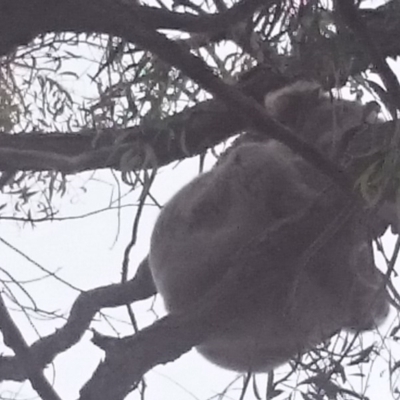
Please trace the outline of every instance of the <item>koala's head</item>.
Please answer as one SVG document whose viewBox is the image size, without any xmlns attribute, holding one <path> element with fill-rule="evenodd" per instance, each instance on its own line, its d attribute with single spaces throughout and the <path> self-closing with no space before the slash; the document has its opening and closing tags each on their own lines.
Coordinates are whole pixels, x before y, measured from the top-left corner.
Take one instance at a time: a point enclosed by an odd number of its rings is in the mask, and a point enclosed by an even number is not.
<svg viewBox="0 0 400 400">
<path fill-rule="evenodd" d="M 265 98 L 265 106 L 268 113 L 274 118 L 291 129 L 295 134 L 299 136 L 304 140 L 319 148 L 319 150 L 328 154 L 333 154 L 339 143 L 348 131 L 362 125 L 366 120 L 366 107 L 357 102 L 335 98 L 324 92 L 319 84 L 315 82 L 299 81 L 295 83 L 273 92 L 267 94 Z"/>
<path fill-rule="evenodd" d="M 303 125 L 306 118 L 326 99 L 321 87 L 317 82 L 299 81 L 293 84 L 269 93 L 266 96 L 264 102 L 267 112 L 278 121 L 291 128 L 297 128 Z"/>
</svg>

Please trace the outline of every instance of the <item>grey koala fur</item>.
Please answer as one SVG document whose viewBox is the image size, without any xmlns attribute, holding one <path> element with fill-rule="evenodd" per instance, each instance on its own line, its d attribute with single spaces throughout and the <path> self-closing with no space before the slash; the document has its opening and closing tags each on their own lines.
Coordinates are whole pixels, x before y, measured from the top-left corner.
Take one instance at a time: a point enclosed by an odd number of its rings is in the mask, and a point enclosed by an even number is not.
<svg viewBox="0 0 400 400">
<path fill-rule="evenodd" d="M 163 298 L 169 313 L 184 312 L 199 299 L 207 300 L 206 292 L 232 268 L 255 269 L 257 273 L 244 280 L 239 293 L 227 304 L 215 305 L 215 320 L 223 321 L 223 329 L 219 328 L 196 349 L 213 363 L 226 368 L 241 371 L 268 371 L 317 345 L 342 329 L 353 330 L 366 330 L 374 328 L 383 321 L 389 310 L 388 295 L 384 286 L 384 277 L 375 266 L 370 237 L 357 216 L 351 216 L 318 248 L 311 255 L 304 266 L 299 263 L 306 251 L 313 247 L 326 228 L 333 225 L 339 211 L 348 205 L 346 197 L 328 186 L 325 177 L 282 144 L 274 140 L 249 141 L 245 140 L 233 146 L 210 171 L 202 174 L 181 189 L 162 209 L 152 234 L 149 264 L 157 290 Z M 364 110 L 360 104 L 342 100 L 333 100 L 321 92 L 319 86 L 311 82 L 298 82 L 265 96 L 266 111 L 327 154 L 334 152 L 345 132 L 363 122 Z M 285 240 L 271 248 L 272 235 L 267 229 L 300 213 L 310 214 L 303 225 L 293 225 L 293 231 Z M 235 318 L 224 321 L 225 307 L 236 310 Z M 260 244 L 256 257 L 251 243 L 258 240 Z"/>
</svg>

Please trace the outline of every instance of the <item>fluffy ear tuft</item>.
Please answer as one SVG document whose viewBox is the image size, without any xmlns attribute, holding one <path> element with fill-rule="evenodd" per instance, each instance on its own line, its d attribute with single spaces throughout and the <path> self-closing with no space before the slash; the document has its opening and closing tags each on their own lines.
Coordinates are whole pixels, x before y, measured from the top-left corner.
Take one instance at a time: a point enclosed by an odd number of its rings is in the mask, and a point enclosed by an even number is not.
<svg viewBox="0 0 400 400">
<path fill-rule="evenodd" d="M 289 122 L 297 120 L 299 115 L 308 110 L 319 105 L 322 97 L 324 96 L 321 86 L 317 82 L 307 81 L 299 81 L 290 85 L 269 93 L 265 97 L 264 103 L 267 111 L 271 116 L 281 121 Z"/>
</svg>

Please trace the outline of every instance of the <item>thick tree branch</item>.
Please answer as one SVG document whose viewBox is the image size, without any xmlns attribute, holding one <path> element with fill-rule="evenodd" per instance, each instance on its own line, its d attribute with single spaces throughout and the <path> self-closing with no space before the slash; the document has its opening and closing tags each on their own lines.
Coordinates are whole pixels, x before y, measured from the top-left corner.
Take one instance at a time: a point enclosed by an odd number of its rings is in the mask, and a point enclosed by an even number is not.
<svg viewBox="0 0 400 400">
<path fill-rule="evenodd" d="M 209 100 L 159 121 L 155 121 L 153 126 L 147 123 L 145 129 L 140 126 L 124 129 L 102 129 L 100 134 L 94 129 L 87 129 L 78 133 L 46 133 L 34 132 L 14 134 L 0 134 L 0 171 L 17 170 L 56 170 L 67 174 L 88 170 L 106 168 L 120 169 L 121 156 L 128 151 L 135 149 L 138 156 L 142 153 L 147 145 L 151 146 L 158 166 L 166 165 L 173 161 L 200 154 L 233 135 L 248 128 L 244 119 L 238 114 L 227 108 L 220 100 Z M 258 68 L 246 82 L 241 82 L 236 86 L 246 94 L 261 101 L 266 93 L 283 85 L 286 81 L 269 70 Z M 138 157 L 136 166 L 140 169 L 142 157 Z"/>
<path fill-rule="evenodd" d="M 76 0 L 65 0 L 61 2 L 55 2 L 51 0 L 0 0 L 0 55 L 6 54 L 18 46 L 26 44 L 35 37 L 40 34 L 52 32 L 90 32 L 118 35 L 128 40 L 133 24 L 120 23 L 124 21 L 133 21 L 133 18 L 139 18 L 146 27 L 155 29 L 164 28 L 188 30 L 202 32 L 227 26 L 238 22 L 252 13 L 260 5 L 257 0 L 240 2 L 224 13 L 200 16 L 187 15 L 146 7 L 137 6 L 134 2 L 118 2 L 118 6 L 122 12 L 114 12 L 109 2 L 102 0 L 90 0 L 83 2 Z M 400 5 L 398 1 L 393 0 L 375 10 L 362 10 L 361 15 L 376 44 L 384 57 L 394 57 L 400 54 L 400 42 L 394 38 L 400 37 L 400 27 L 398 23 L 400 16 Z M 327 41 L 326 49 L 337 48 L 338 43 L 346 43 L 345 54 L 348 59 L 353 61 L 352 74 L 361 73 L 367 66 L 364 53 L 359 51 L 359 44 L 356 37 L 350 32 L 345 32 L 339 37 L 334 37 Z M 316 48 L 313 53 L 321 58 L 313 57 L 313 62 L 318 65 L 326 56 L 323 49 Z M 301 72 L 301 65 L 296 65 L 297 73 Z M 273 4 L 273 0 L 267 4 Z"/>
<path fill-rule="evenodd" d="M 82 2 L 78 0 L 67 0 L 60 2 L 55 2 L 51 0 L 0 0 L 0 54 L 6 54 L 17 46 L 26 44 L 40 33 L 72 31 L 77 32 L 98 32 L 111 33 L 118 24 L 114 17 L 103 18 L 97 19 L 100 15 L 90 15 L 90 8 L 94 6 L 107 7 L 107 3 L 103 3 L 102 0 L 91 0 L 87 2 Z M 267 6 L 277 0 L 242 0 L 224 12 L 199 16 L 185 13 L 179 13 L 153 7 L 141 6 L 134 2 L 120 2 L 125 14 L 129 18 L 135 15 L 147 26 L 156 29 L 170 29 L 201 33 L 202 32 L 216 32 L 223 31 L 235 24 L 245 19 L 261 6 Z M 105 7 L 103 17 L 108 13 Z"/>
<path fill-rule="evenodd" d="M 144 6 L 139 6 L 134 3 L 126 4 L 127 7 L 141 19 L 149 27 L 156 29 L 170 29 L 196 33 L 213 33 L 226 30 L 235 24 L 244 20 L 252 14 L 257 8 L 270 6 L 277 0 L 241 0 L 229 9 L 213 14 L 205 14 L 197 16 L 189 13 L 178 13 L 159 8 Z"/>
</svg>

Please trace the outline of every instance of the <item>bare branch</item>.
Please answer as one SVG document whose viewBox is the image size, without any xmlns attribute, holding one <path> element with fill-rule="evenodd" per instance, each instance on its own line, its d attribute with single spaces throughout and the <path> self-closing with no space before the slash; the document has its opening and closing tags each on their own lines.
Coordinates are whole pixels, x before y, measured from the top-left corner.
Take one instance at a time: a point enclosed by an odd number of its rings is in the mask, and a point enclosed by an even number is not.
<svg viewBox="0 0 400 400">
<path fill-rule="evenodd" d="M 18 360 L 19 366 L 25 372 L 33 387 L 41 398 L 44 400 L 60 400 L 60 398 L 51 385 L 44 376 L 43 369 L 43 365 L 37 362 L 34 355 L 31 352 L 21 333 L 11 318 L 4 303 L 2 296 L 0 296 L 0 329 L 3 335 L 4 341 L 14 352 Z"/>
<path fill-rule="evenodd" d="M 101 309 L 105 307 L 115 307 L 127 304 L 147 298 L 155 294 L 156 292 L 147 263 L 147 258 L 139 266 L 136 276 L 131 280 L 125 283 L 111 285 L 94 289 L 79 295 L 73 306 L 69 317 L 64 326 L 53 334 L 43 338 L 34 343 L 29 348 L 26 344 L 25 352 L 29 352 L 29 356 L 34 362 L 35 368 L 42 369 L 48 364 L 60 353 L 68 349 L 78 342 L 90 324 L 95 314 Z M 24 367 L 25 362 L 22 354 L 16 352 L 16 356 L 11 357 L 7 356 L 0 357 L 0 381 L 5 380 L 21 381 L 31 377 Z M 0 324 L 2 330 L 8 329 L 8 325 L 3 327 L 4 323 L 6 310 L 4 305 L 0 304 Z M 45 399 L 52 397 L 42 397 Z M 14 333 L 11 337 L 15 337 Z"/>
</svg>

